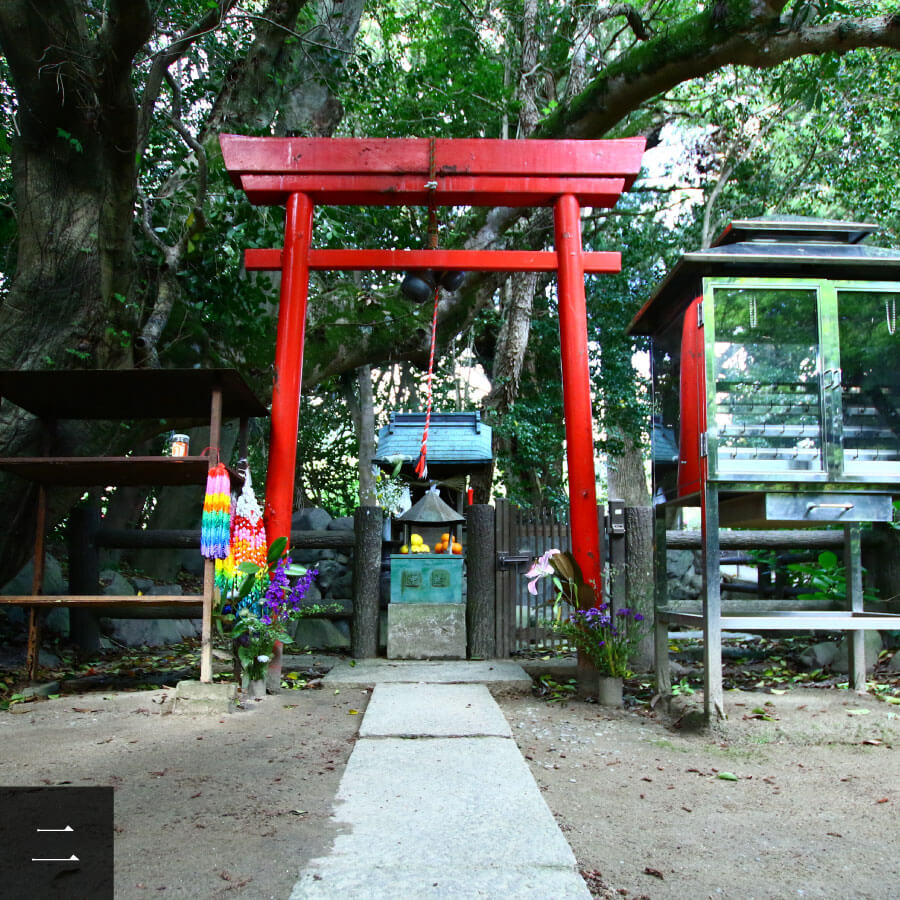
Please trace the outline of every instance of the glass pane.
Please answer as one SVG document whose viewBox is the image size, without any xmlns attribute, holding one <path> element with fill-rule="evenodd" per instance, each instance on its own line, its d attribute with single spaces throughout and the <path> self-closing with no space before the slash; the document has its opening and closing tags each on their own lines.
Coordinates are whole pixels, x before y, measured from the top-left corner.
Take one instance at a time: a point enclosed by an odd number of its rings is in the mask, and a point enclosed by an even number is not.
<svg viewBox="0 0 900 900">
<path fill-rule="evenodd" d="M 898 293 L 882 291 L 839 290 L 837 294 L 839 322 L 844 461 L 844 471 L 849 474 L 871 474 L 900 471 L 900 369 L 898 365 L 900 337 L 896 332 Z"/>
<path fill-rule="evenodd" d="M 652 449 L 652 464 L 655 503 L 673 499 L 677 491 L 679 417 L 680 413 L 680 369 L 681 363 L 680 328 L 677 322 L 654 340 L 652 346 L 652 377 L 653 381 L 651 445 Z"/>
<path fill-rule="evenodd" d="M 714 288 L 715 324 L 715 422 L 718 439 L 717 461 L 719 474 L 744 473 L 785 478 L 823 470 L 817 295 L 816 289 L 746 288 L 736 286 Z"/>
</svg>

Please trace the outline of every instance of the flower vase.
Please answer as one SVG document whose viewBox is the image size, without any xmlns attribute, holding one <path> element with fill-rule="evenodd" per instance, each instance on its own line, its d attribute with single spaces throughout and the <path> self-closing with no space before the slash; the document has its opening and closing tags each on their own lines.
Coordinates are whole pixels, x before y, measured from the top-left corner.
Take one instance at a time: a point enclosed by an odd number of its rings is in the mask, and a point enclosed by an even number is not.
<svg viewBox="0 0 900 900">
<path fill-rule="evenodd" d="M 273 694 L 281 692 L 282 669 L 283 663 L 283 642 L 276 640 L 274 646 L 272 657 L 268 665 L 265 681 L 268 691 Z"/>
<path fill-rule="evenodd" d="M 248 694 L 251 699 L 263 699 L 266 695 L 266 679 L 262 678 L 260 679 L 254 679 L 249 682 L 248 689 Z"/>
<path fill-rule="evenodd" d="M 266 695 L 266 678 L 251 678 L 245 673 L 242 678 L 242 691 L 251 699 L 263 699 Z"/>
<path fill-rule="evenodd" d="M 620 677 L 598 675 L 596 686 L 596 700 L 599 705 L 613 707 L 623 707 L 623 679 Z"/>
</svg>

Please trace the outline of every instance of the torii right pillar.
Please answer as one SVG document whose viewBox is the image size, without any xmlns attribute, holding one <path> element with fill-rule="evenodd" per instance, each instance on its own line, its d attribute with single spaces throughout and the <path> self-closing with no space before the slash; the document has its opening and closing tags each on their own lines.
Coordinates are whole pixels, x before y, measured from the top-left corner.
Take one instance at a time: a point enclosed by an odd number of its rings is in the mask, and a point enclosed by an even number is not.
<svg viewBox="0 0 900 900">
<path fill-rule="evenodd" d="M 586 309 L 581 233 L 580 205 L 574 194 L 563 194 L 554 203 L 555 245 L 558 257 L 558 299 L 562 376 L 570 507 L 570 525 L 572 553 L 581 568 L 584 580 L 593 586 L 598 603 L 602 593 L 602 582 L 597 504 Z"/>
</svg>

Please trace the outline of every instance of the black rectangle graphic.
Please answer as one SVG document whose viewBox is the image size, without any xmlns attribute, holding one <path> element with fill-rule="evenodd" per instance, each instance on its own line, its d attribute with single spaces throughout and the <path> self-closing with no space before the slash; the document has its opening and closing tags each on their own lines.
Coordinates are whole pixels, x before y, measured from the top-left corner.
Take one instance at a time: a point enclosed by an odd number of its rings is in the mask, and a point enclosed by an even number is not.
<svg viewBox="0 0 900 900">
<path fill-rule="evenodd" d="M 113 844 L 114 804 L 112 787 L 0 787 L 0 896 L 8 900 L 113 900 L 114 849 Z"/>
</svg>

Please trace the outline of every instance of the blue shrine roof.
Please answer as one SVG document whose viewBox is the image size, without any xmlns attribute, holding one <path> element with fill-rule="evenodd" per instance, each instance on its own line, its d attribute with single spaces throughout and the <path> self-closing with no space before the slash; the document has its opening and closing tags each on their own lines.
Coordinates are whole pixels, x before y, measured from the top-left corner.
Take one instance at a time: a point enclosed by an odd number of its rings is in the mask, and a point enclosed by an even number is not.
<svg viewBox="0 0 900 900">
<path fill-rule="evenodd" d="M 492 460 L 491 428 L 481 422 L 480 413 L 476 412 L 432 412 L 427 440 L 427 460 L 429 468 L 446 467 L 461 471 L 477 468 L 490 464 Z M 406 464 L 414 465 L 419 457 L 426 416 L 424 412 L 405 413 L 395 412 L 390 414 L 389 423 L 379 431 L 377 452 L 373 462 L 390 471 L 401 457 Z"/>
</svg>

